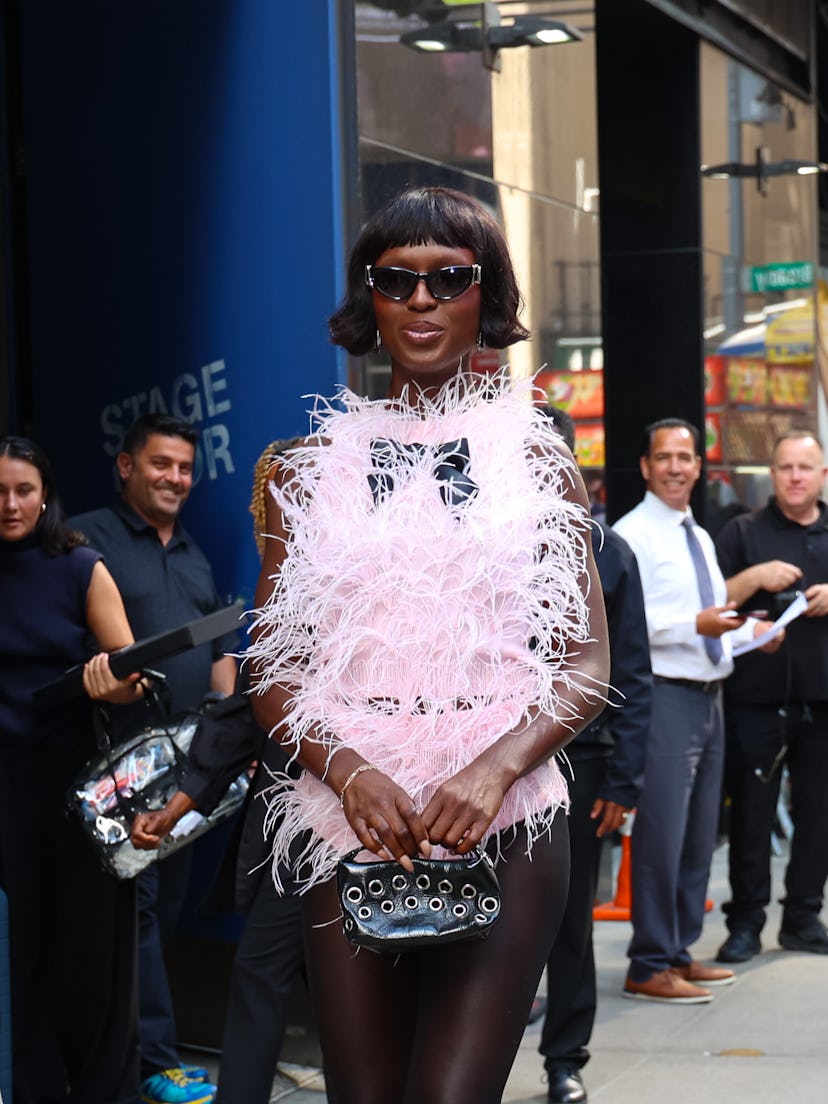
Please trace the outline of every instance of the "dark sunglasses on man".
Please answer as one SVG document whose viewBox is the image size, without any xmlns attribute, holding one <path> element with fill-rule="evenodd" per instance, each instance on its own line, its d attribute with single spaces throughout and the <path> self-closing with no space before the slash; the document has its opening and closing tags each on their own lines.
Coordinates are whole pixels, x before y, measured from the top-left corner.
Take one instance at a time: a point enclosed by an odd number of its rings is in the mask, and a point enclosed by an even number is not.
<svg viewBox="0 0 828 1104">
<path fill-rule="evenodd" d="M 461 295 L 473 285 L 481 283 L 481 266 L 477 264 L 444 267 L 426 272 L 418 272 L 398 267 L 377 267 L 370 265 L 365 265 L 365 281 L 367 285 L 387 298 L 400 302 L 408 300 L 414 292 L 420 280 L 424 281 L 429 292 L 434 299 L 445 301 L 451 300 Z"/>
</svg>

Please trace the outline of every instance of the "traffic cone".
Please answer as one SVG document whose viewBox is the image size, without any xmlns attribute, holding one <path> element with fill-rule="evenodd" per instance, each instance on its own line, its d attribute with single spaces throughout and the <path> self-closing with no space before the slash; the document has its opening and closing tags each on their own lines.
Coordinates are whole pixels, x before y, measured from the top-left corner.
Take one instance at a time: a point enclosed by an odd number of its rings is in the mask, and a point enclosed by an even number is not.
<svg viewBox="0 0 828 1104">
<path fill-rule="evenodd" d="M 594 921 L 603 920 L 618 920 L 629 921 L 631 916 L 631 828 L 627 826 L 633 818 L 631 816 L 621 830 L 621 859 L 617 878 L 615 895 L 613 901 L 595 905 L 593 909 L 593 917 Z"/>
</svg>

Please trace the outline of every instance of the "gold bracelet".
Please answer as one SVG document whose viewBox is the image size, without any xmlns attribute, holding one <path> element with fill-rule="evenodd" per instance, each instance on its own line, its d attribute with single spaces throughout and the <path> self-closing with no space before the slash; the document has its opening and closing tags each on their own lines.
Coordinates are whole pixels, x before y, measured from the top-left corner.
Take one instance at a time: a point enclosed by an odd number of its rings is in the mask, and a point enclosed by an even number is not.
<svg viewBox="0 0 828 1104">
<path fill-rule="evenodd" d="M 344 808 L 344 799 L 345 793 L 349 786 L 356 778 L 360 774 L 367 771 L 377 770 L 378 768 L 372 764 L 368 763 L 363 763 L 352 771 L 343 785 L 339 795 L 340 808 Z"/>
</svg>

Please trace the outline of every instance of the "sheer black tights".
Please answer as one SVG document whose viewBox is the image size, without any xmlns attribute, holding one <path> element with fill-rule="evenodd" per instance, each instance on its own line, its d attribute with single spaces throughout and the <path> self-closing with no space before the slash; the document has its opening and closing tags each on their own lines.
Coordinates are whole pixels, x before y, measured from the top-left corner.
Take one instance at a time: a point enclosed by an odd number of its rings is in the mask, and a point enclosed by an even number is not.
<svg viewBox="0 0 828 1104">
<path fill-rule="evenodd" d="M 503 902 L 501 917 L 486 940 L 454 944 L 444 948 L 396 957 L 354 950 L 342 934 L 334 881 L 318 887 L 306 894 L 304 909 L 305 935 L 309 952 L 309 979 L 324 1056 L 328 1099 L 333 1104 L 499 1104 L 566 901 L 569 867 L 568 831 L 564 814 L 558 813 L 551 834 L 534 843 L 531 860 L 525 854 L 525 831 L 503 837 L 503 860 L 497 864 Z"/>
</svg>

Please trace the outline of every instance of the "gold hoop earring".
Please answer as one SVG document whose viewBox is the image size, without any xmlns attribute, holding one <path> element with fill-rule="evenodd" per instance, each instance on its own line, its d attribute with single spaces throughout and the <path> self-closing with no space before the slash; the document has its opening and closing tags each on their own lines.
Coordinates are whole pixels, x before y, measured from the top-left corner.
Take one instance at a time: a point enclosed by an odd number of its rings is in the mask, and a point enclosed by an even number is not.
<svg viewBox="0 0 828 1104">
<path fill-rule="evenodd" d="M 46 503 L 44 501 L 41 505 L 41 513 L 45 512 L 46 507 Z"/>
</svg>

